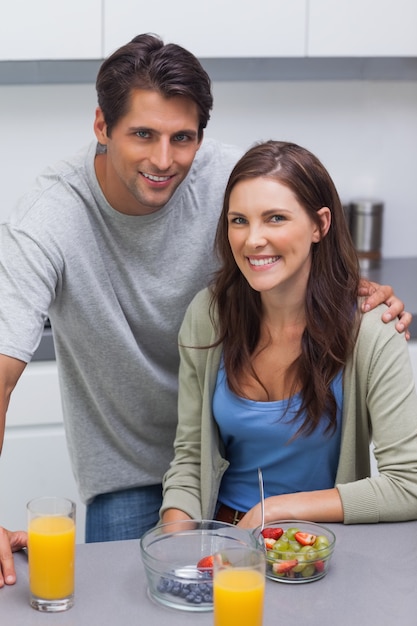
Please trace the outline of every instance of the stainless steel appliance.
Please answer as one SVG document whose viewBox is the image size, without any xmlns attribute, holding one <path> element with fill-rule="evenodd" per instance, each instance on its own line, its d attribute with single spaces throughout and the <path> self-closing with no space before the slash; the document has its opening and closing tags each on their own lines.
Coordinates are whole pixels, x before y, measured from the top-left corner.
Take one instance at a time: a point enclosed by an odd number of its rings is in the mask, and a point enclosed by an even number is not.
<svg viewBox="0 0 417 626">
<path fill-rule="evenodd" d="M 360 263 L 362 269 L 372 269 L 379 266 L 381 257 L 383 214 L 384 205 L 382 201 L 369 198 L 364 198 L 351 201 L 349 205 L 349 222 L 350 230 L 353 242 L 358 252 Z"/>
</svg>

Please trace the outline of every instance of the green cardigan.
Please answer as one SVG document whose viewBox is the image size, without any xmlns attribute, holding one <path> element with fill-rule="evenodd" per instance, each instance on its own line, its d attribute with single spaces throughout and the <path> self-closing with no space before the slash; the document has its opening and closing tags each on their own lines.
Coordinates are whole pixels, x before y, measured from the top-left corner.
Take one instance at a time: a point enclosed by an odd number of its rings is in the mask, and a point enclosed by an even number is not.
<svg viewBox="0 0 417 626">
<path fill-rule="evenodd" d="M 344 524 L 417 519 L 417 401 L 411 365 L 405 338 L 396 332 L 394 323 L 385 324 L 381 322 L 382 306 L 363 315 L 354 354 L 345 366 L 341 449 L 336 479 L 344 510 Z M 188 308 L 179 335 L 179 347 L 181 358 L 179 374 L 179 419 L 174 447 L 175 456 L 164 478 L 164 495 L 161 514 L 168 508 L 179 508 L 195 519 L 213 519 L 221 477 L 229 464 L 223 457 L 223 449 L 212 413 L 212 401 L 222 348 L 198 349 L 192 346 L 207 346 L 215 341 L 215 332 L 209 316 L 209 293 L 206 288 L 196 296 Z M 379 475 L 370 477 L 370 443 L 372 439 Z"/>
</svg>

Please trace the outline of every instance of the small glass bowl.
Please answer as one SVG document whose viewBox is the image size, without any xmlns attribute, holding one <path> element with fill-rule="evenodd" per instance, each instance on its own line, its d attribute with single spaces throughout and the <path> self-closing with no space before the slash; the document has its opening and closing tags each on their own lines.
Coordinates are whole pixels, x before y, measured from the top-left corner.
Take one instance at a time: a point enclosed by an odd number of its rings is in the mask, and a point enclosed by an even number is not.
<svg viewBox="0 0 417 626">
<path fill-rule="evenodd" d="M 259 542 L 263 540 L 266 553 L 266 577 L 277 582 L 298 584 L 316 581 L 324 577 L 328 571 L 335 546 L 336 538 L 334 533 L 326 527 L 313 522 L 298 520 L 279 520 L 265 525 L 265 529 L 282 529 L 283 533 L 281 537 L 277 538 L 275 544 L 273 538 L 267 539 L 261 532 L 261 527 L 256 528 L 253 532 L 255 537 Z M 296 530 L 307 535 L 317 537 L 312 545 L 300 543 L 295 536 Z M 310 537 L 298 537 L 302 540 L 311 539 Z"/>
<path fill-rule="evenodd" d="M 189 611 L 209 611 L 213 610 L 212 589 L 212 570 L 196 566 L 202 558 L 227 548 L 242 545 L 260 549 L 260 544 L 253 532 L 223 522 L 208 520 L 199 521 L 182 521 L 159 525 L 143 535 L 140 541 L 141 555 L 147 577 L 149 594 L 154 601 L 169 607 Z"/>
</svg>

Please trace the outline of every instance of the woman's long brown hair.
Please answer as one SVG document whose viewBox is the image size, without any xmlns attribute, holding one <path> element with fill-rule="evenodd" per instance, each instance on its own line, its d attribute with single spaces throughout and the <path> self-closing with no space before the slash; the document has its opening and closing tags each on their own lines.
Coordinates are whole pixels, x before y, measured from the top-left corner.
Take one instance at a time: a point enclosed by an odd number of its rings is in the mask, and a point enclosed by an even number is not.
<svg viewBox="0 0 417 626">
<path fill-rule="evenodd" d="M 249 372 L 256 377 L 250 362 L 260 339 L 262 312 L 260 293 L 251 288 L 237 266 L 228 241 L 228 215 L 230 195 L 235 185 L 242 180 L 264 177 L 277 181 L 290 188 L 311 219 L 320 227 L 320 219 L 316 211 L 327 206 L 331 212 L 331 224 L 327 235 L 313 245 L 311 270 L 307 286 L 305 306 L 306 326 L 302 336 L 301 353 L 290 368 L 294 388 L 301 389 L 302 404 L 297 416 L 305 411 L 306 417 L 297 434 L 310 434 L 322 420 L 326 420 L 326 430 L 333 431 L 336 421 L 336 403 L 330 387 L 332 380 L 345 364 L 353 349 L 357 330 L 356 306 L 360 275 L 357 255 L 350 236 L 340 199 L 330 175 L 320 161 L 309 151 L 293 143 L 270 141 L 252 147 L 237 163 L 229 178 L 215 241 L 216 250 L 221 260 L 221 266 L 212 285 L 211 315 L 216 324 L 219 338 L 215 345 L 222 343 L 226 375 L 229 386 L 233 392 L 243 395 L 239 385 L 243 373 Z"/>
</svg>

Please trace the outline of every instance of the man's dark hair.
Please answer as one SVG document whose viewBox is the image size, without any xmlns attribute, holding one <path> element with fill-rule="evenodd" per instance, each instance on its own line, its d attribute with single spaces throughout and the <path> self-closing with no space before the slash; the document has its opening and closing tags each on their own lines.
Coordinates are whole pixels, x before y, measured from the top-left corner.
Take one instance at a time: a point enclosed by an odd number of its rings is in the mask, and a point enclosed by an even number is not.
<svg viewBox="0 0 417 626">
<path fill-rule="evenodd" d="M 137 36 L 129 43 L 118 49 L 104 61 L 98 73 L 96 84 L 98 104 L 102 111 L 107 127 L 107 135 L 110 136 L 114 126 L 128 111 L 131 92 L 135 89 L 146 89 L 156 91 L 165 97 L 182 96 L 190 99 L 197 104 L 199 115 L 199 139 L 208 122 L 213 104 L 210 78 L 196 57 L 187 50 L 176 44 L 165 44 L 158 36 L 151 34 L 142 34 Z"/>
</svg>

